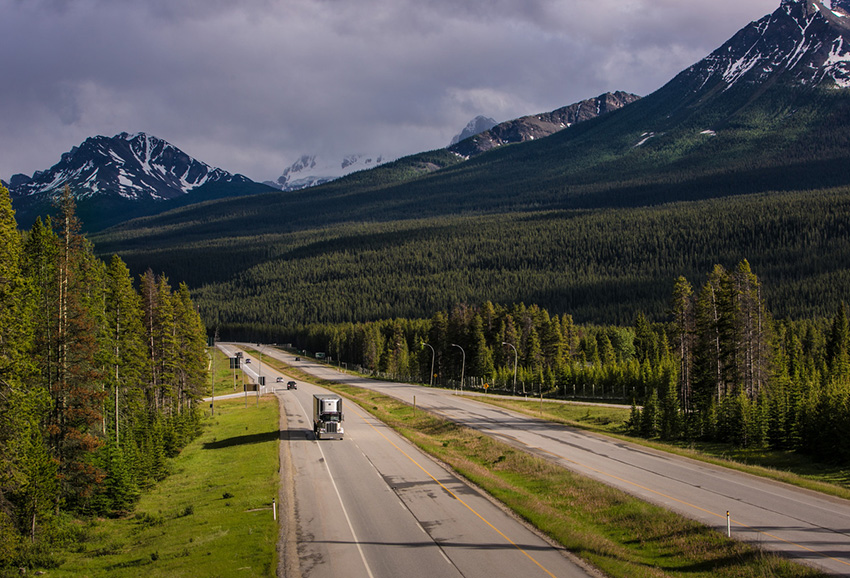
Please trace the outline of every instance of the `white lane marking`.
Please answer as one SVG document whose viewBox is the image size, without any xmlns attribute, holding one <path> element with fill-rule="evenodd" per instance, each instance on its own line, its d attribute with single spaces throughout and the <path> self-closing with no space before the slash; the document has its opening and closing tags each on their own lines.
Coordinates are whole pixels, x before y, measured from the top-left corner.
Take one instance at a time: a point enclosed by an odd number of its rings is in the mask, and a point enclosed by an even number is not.
<svg viewBox="0 0 850 578">
<path fill-rule="evenodd" d="M 358 538 L 336 483 L 329 467 L 328 462 L 320 444 L 315 444 L 319 451 L 322 457 L 322 461 L 328 473 L 331 482 L 339 501 L 343 513 L 348 525 L 364 566 L 369 578 L 374 578 L 374 576 L 364 554 L 359 538 Z M 306 411 L 297 396 L 296 399 L 304 414 L 307 415 Z"/>
</svg>

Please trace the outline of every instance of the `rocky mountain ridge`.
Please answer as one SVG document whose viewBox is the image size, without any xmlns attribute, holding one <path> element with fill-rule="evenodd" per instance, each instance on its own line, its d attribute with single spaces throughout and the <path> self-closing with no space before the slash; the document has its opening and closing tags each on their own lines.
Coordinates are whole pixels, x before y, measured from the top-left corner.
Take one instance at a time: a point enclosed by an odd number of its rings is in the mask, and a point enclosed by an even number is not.
<svg viewBox="0 0 850 578">
<path fill-rule="evenodd" d="M 450 146 L 449 150 L 465 158 L 471 158 L 500 146 L 540 139 L 551 135 L 576 124 L 611 112 L 639 99 L 638 95 L 619 91 L 612 93 L 605 93 L 595 98 L 589 99 L 546 113 L 526 116 L 499 124 L 489 129 Z"/>
<path fill-rule="evenodd" d="M 252 183 L 250 179 L 242 175 L 235 175 L 197 160 L 164 140 L 143 133 L 129 134 L 125 132 L 112 137 L 98 136 L 87 139 L 81 145 L 62 155 L 61 160 L 48 170 L 35 172 L 31 177 L 19 174 L 11 177 L 9 184 L 11 197 L 50 197 L 69 185 L 77 199 L 87 199 L 102 196 L 113 196 L 128 200 L 165 200 L 177 198 L 206 184 L 215 183 Z"/>
</svg>

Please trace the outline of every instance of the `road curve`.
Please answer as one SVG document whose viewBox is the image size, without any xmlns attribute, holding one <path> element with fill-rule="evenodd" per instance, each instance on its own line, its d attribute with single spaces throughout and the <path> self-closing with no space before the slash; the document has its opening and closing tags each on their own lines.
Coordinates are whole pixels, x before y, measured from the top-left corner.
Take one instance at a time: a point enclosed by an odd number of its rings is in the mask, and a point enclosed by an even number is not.
<svg viewBox="0 0 850 578">
<path fill-rule="evenodd" d="M 354 377 L 306 360 L 295 362 L 293 357 L 276 350 L 268 353 L 317 377 L 372 389 L 411 403 L 415 395 L 418 406 L 547 458 L 568 468 L 726 532 L 728 511 L 733 536 L 756 544 L 764 548 L 804 562 L 835 576 L 850 576 L 850 502 L 621 441 L 569 428 L 478 402 L 471 397 L 455 395 L 450 391 L 405 384 L 384 382 Z"/>
<path fill-rule="evenodd" d="M 552 546 L 485 497 L 455 477 L 386 426 L 352 403 L 344 403 L 345 433 L 344 440 L 316 440 L 312 430 L 312 394 L 328 391 L 299 381 L 297 390 L 284 390 L 283 385 L 273 383 L 280 374 L 264 365 L 261 373 L 281 400 L 285 410 L 284 444 L 288 442 L 291 478 L 282 469 L 282 484 L 293 484 L 298 564 L 289 566 L 287 577 L 300 576 L 307 578 L 343 577 L 358 578 L 458 578 L 490 578 L 501 576 L 586 578 L 595 574 L 574 563 L 564 551 Z"/>
</svg>

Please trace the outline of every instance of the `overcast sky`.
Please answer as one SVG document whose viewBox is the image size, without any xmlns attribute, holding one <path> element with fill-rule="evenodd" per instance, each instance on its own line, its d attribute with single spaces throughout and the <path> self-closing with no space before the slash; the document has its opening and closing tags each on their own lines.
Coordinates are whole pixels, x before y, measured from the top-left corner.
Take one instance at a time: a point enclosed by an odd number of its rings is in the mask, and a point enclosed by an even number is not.
<svg viewBox="0 0 850 578">
<path fill-rule="evenodd" d="M 647 95 L 719 46 L 743 26 L 777 9 L 779 0 L 355 0 L 0 0 L 0 177 L 50 168 L 64 153 L 90 136 L 143 132 L 163 138 L 203 162 L 259 180 L 272 180 L 304 153 L 336 157 L 353 152 L 397 156 L 443 147 L 476 115 L 483 114 L 501 121 L 553 109 L 609 91 L 622 90 Z"/>
</svg>

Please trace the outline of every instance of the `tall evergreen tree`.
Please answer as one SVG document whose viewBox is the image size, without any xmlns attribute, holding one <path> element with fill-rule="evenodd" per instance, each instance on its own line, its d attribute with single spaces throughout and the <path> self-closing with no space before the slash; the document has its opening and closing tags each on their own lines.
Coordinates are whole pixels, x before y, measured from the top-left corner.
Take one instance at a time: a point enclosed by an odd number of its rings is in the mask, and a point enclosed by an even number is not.
<svg viewBox="0 0 850 578">
<path fill-rule="evenodd" d="M 96 430 L 101 421 L 102 388 L 100 383 L 101 375 L 95 359 L 97 326 L 91 307 L 92 298 L 90 291 L 99 284 L 85 274 L 90 272 L 90 249 L 81 235 L 74 200 L 67 186 L 60 200 L 60 224 L 58 266 L 58 311 L 56 333 L 57 350 L 56 379 L 50 391 L 53 402 L 53 410 L 48 422 L 47 430 L 50 436 L 52 449 L 57 460 L 63 489 L 62 496 L 76 506 L 89 496 L 102 475 L 89 461 L 90 454 L 102 443 Z"/>
<path fill-rule="evenodd" d="M 674 288 L 672 304 L 672 310 L 675 338 L 674 343 L 679 361 L 679 396 L 683 410 L 688 413 L 691 408 L 694 327 L 695 323 L 694 314 L 693 289 L 689 282 L 683 277 L 679 277 Z"/>
</svg>

